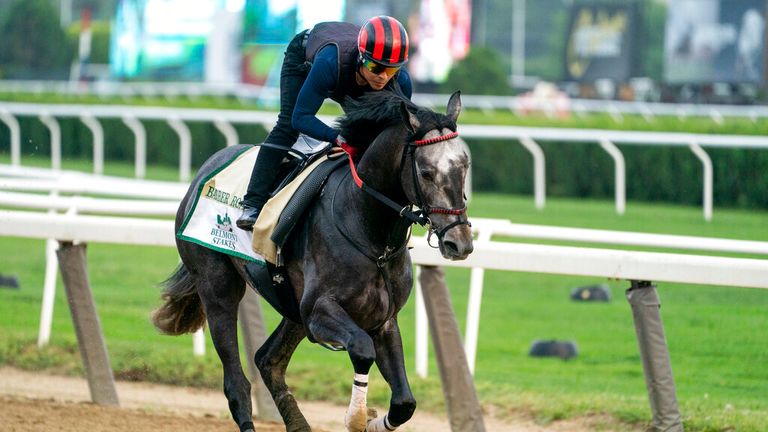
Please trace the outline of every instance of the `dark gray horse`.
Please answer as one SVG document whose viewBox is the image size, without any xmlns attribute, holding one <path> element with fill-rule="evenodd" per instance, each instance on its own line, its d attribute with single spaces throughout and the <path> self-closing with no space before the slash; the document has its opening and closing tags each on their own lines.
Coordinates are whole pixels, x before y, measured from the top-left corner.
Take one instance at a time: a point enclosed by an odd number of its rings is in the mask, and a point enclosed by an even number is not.
<svg viewBox="0 0 768 432">
<path fill-rule="evenodd" d="M 368 147 L 357 165 L 357 173 L 347 167 L 333 172 L 282 250 L 286 274 L 300 311 L 300 323 L 284 318 L 255 355 L 255 362 L 289 431 L 311 430 L 285 382 L 285 372 L 295 348 L 303 339 L 346 350 L 354 368 L 353 394 L 344 420 L 348 431 L 390 431 L 409 420 L 417 406 L 406 376 L 397 315 L 408 299 L 412 286 L 412 263 L 406 247 L 412 222 L 427 224 L 445 258 L 454 260 L 465 259 L 473 249 L 470 225 L 467 220 L 464 187 L 469 161 L 456 132 L 456 120 L 462 107 L 458 91 L 449 100 L 446 116 L 417 106 L 402 97 L 386 92 L 375 92 L 352 104 L 338 124 L 349 142 Z M 153 314 L 154 324 L 163 332 L 175 335 L 195 331 L 207 323 L 224 371 L 224 390 L 232 416 L 242 432 L 253 430 L 249 381 L 242 371 L 237 340 L 237 310 L 248 280 L 243 260 L 177 238 L 177 247 L 183 263 L 165 284 L 164 305 Z M 367 418 L 366 400 L 368 373 L 374 362 L 392 390 L 388 415 L 371 420 Z M 201 180 L 243 149 L 235 147 L 219 151 L 202 166 L 180 206 L 176 219 L 177 230 L 188 212 Z"/>
</svg>

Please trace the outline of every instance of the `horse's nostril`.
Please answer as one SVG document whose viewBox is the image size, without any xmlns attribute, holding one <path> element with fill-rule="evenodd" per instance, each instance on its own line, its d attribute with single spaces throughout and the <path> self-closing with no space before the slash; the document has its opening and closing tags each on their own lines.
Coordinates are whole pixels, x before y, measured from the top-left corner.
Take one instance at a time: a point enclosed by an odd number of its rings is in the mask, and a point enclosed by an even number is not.
<svg viewBox="0 0 768 432">
<path fill-rule="evenodd" d="M 457 245 L 455 242 L 451 241 L 444 241 L 443 245 L 446 251 L 449 255 L 451 255 L 455 256 L 459 254 L 459 250 Z"/>
</svg>

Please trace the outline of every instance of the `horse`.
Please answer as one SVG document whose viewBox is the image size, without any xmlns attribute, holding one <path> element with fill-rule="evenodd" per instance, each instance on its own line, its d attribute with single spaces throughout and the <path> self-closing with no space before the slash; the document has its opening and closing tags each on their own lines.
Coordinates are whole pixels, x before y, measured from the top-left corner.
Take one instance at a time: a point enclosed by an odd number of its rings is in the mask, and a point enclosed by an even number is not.
<svg viewBox="0 0 768 432">
<path fill-rule="evenodd" d="M 367 148 L 357 162 L 350 159 L 350 168 L 333 171 L 282 248 L 284 270 L 300 313 L 300 322 L 284 317 L 256 353 L 253 359 L 289 432 L 311 431 L 286 383 L 284 374 L 296 347 L 305 337 L 324 346 L 347 351 L 354 373 L 350 404 L 345 413 L 345 426 L 349 432 L 394 430 L 411 418 L 417 405 L 406 376 L 398 317 L 412 290 L 412 265 L 408 249 L 411 225 L 416 222 L 427 226 L 431 245 L 437 237 L 437 247 L 445 259 L 463 260 L 473 251 L 472 232 L 467 218 L 464 186 L 470 160 L 455 129 L 461 106 L 459 91 L 450 96 L 445 115 L 417 105 L 396 92 L 374 92 L 349 103 L 346 114 L 337 120 L 342 135 L 351 143 Z M 237 311 L 248 282 L 245 260 L 176 238 L 181 264 L 165 283 L 162 297 L 164 304 L 152 314 L 157 329 L 172 336 L 195 331 L 206 323 L 223 368 L 223 388 L 231 414 L 241 432 L 253 431 L 250 384 L 241 367 L 237 337 Z M 392 390 L 388 414 L 368 419 L 366 400 L 369 372 L 374 362 Z M 202 179 L 229 161 L 238 150 L 236 145 L 216 152 L 201 167 L 179 207 L 176 217 L 177 232 L 189 210 Z"/>
</svg>

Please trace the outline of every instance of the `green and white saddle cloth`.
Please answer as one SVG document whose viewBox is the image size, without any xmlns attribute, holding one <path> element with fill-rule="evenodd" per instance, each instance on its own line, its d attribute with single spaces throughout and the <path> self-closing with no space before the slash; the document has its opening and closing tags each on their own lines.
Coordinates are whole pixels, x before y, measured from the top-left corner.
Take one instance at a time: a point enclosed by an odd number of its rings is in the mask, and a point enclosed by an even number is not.
<svg viewBox="0 0 768 432">
<path fill-rule="evenodd" d="M 240 153 L 232 161 L 202 180 L 197 192 L 191 209 L 179 230 L 177 237 L 226 254 L 252 261 L 264 263 L 264 258 L 252 250 L 252 233 L 238 228 L 234 223 L 241 215 L 243 208 L 242 199 L 247 189 L 250 175 L 260 148 L 259 146 L 253 146 Z"/>
<path fill-rule="evenodd" d="M 261 212 L 252 232 L 240 229 L 234 223 L 243 212 L 243 199 L 260 146 L 252 146 L 245 149 L 200 182 L 193 205 L 178 232 L 177 237 L 226 254 L 263 264 L 267 261 L 274 264 L 278 262 L 278 247 L 271 241 L 270 236 L 286 204 L 295 191 L 314 169 L 328 158 L 322 157 L 309 165 L 288 184 L 268 200 Z M 292 148 L 297 153 L 309 155 L 323 151 L 331 145 L 300 134 L 299 138 Z"/>
</svg>

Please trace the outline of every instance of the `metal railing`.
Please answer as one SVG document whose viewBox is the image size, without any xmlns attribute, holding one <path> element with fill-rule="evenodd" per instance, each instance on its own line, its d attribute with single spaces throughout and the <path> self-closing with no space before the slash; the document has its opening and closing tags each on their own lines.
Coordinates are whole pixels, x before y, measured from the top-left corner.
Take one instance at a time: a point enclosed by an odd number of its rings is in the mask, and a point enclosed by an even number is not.
<svg viewBox="0 0 768 432">
<path fill-rule="evenodd" d="M 109 105 L 61 105 L 0 102 L 0 120 L 6 124 L 10 132 L 12 165 L 21 165 L 21 132 L 17 117 L 37 117 L 50 129 L 52 169 L 60 169 L 62 144 L 57 118 L 80 118 L 92 132 L 93 139 L 94 171 L 98 174 L 103 173 L 104 141 L 99 119 L 121 119 L 133 132 L 135 145 L 135 177 L 145 177 L 147 136 L 142 120 L 166 121 L 179 137 L 179 173 L 181 182 L 189 180 L 192 171 L 191 162 L 192 140 L 186 122 L 211 122 L 226 138 L 227 145 L 238 144 L 239 138 L 233 124 L 258 124 L 270 130 L 276 120 L 276 113 L 259 111 L 125 106 Z M 477 138 L 517 141 L 533 156 L 534 200 L 536 208 L 544 208 L 546 200 L 545 153 L 537 141 L 582 142 L 599 144 L 609 155 L 614 163 L 615 205 L 617 214 L 623 214 L 626 206 L 626 173 L 623 154 L 616 144 L 628 145 L 679 146 L 688 147 L 702 165 L 703 176 L 702 207 L 705 220 L 711 220 L 713 211 L 713 185 L 714 179 L 712 162 L 705 148 L 768 149 L 768 137 L 758 136 L 632 131 L 461 124 L 459 128 L 462 137 L 469 140 Z M 324 122 L 332 124 L 335 119 L 329 116 L 319 116 Z"/>
</svg>

